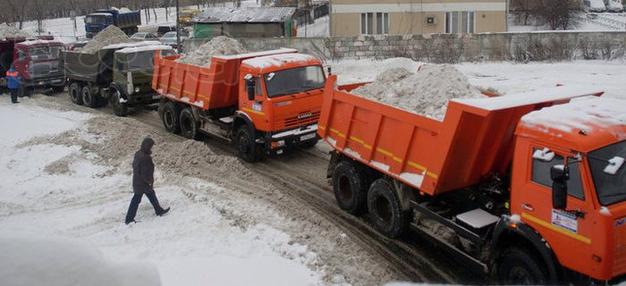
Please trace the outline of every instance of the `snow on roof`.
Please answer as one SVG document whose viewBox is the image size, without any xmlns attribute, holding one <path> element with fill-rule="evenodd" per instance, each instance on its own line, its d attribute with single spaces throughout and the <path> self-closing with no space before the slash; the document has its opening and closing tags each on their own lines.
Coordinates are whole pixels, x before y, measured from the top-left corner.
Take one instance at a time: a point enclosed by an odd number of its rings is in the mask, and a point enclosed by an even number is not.
<svg viewBox="0 0 626 286">
<path fill-rule="evenodd" d="M 158 41 L 142 41 L 138 42 L 120 43 L 116 44 L 108 45 L 102 48 L 103 49 L 116 49 L 133 47 L 150 46 L 157 46 L 162 44 Z"/>
<path fill-rule="evenodd" d="M 290 7 L 245 7 L 239 8 L 217 7 L 211 7 L 213 8 L 208 8 L 202 13 L 194 18 L 192 22 L 203 23 L 214 23 L 229 22 L 252 23 L 283 22 L 292 17 L 296 10 L 296 8 Z"/>
<path fill-rule="evenodd" d="M 512 108 L 527 105 L 566 100 L 574 98 L 598 94 L 603 92 L 596 89 L 593 89 L 570 86 L 562 86 L 558 87 L 537 90 L 525 93 L 516 94 L 490 98 L 453 99 L 453 101 L 487 110 L 495 110 Z"/>
<path fill-rule="evenodd" d="M 112 16 L 112 14 L 110 13 L 99 12 L 97 13 L 91 13 L 86 16 Z"/>
<path fill-rule="evenodd" d="M 574 130 L 583 130 L 588 132 L 596 128 L 600 128 L 621 127 L 622 130 L 626 129 L 626 100 L 589 96 L 574 100 L 567 104 L 556 105 L 532 112 L 522 117 L 521 121 L 523 125 L 533 127 L 541 127 L 570 133 Z"/>
<path fill-rule="evenodd" d="M 55 40 L 29 40 L 27 41 L 26 41 L 18 43 L 20 45 L 28 46 L 39 45 L 63 45 L 62 42 Z"/>
<path fill-rule="evenodd" d="M 249 58 L 258 57 L 276 54 L 293 53 L 297 52 L 297 50 L 296 49 L 286 48 L 280 48 L 280 49 L 265 51 L 240 54 L 230 55 L 217 55 L 213 56 L 213 57 L 225 59 L 229 60 L 230 59 L 245 58 Z"/>
<path fill-rule="evenodd" d="M 253 58 L 245 60 L 242 63 L 252 67 L 261 69 L 268 68 L 274 66 L 280 66 L 289 63 L 304 63 L 317 60 L 318 59 L 310 55 L 295 53 L 288 53 L 286 54 L 279 54 L 267 56 Z"/>
<path fill-rule="evenodd" d="M 120 50 L 117 50 L 116 53 L 134 53 L 146 51 L 166 50 L 170 50 L 174 49 L 170 46 L 166 45 L 149 45 L 145 46 L 135 47 L 130 47 L 124 48 Z"/>
</svg>

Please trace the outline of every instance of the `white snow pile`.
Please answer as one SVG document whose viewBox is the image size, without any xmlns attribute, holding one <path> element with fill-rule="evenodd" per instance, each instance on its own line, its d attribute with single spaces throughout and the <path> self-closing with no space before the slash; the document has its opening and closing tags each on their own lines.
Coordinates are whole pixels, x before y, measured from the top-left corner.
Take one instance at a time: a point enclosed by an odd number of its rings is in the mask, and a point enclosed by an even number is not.
<svg viewBox="0 0 626 286">
<path fill-rule="evenodd" d="M 32 35 L 25 31 L 19 29 L 15 27 L 9 25 L 5 23 L 0 23 L 0 40 L 7 38 L 20 37 L 28 37 L 32 36 Z"/>
<path fill-rule="evenodd" d="M 114 25 L 110 25 L 99 33 L 83 47 L 80 51 L 84 53 L 88 53 L 92 54 L 96 52 L 106 46 L 111 45 L 131 42 L 130 38 L 120 29 Z"/>
<path fill-rule="evenodd" d="M 120 286 L 143 285 L 147 286 L 162 285 L 156 268 L 145 262 L 140 263 L 112 263 L 106 260 L 100 251 L 77 242 L 64 239 L 43 239 L 26 236 L 6 236 L 0 237 L 0 275 L 3 285 L 19 286 L 42 285 L 54 286 L 77 285 L 90 285 L 95 286 L 116 285 Z"/>
<path fill-rule="evenodd" d="M 426 64 L 421 66 L 417 72 L 413 73 L 404 68 L 391 68 L 379 74 L 374 82 L 354 90 L 353 93 L 400 108 L 405 110 L 423 115 L 440 121 L 444 118 L 447 108 L 447 104 L 450 99 L 463 98 L 478 98 L 482 96 L 479 90 L 471 85 L 466 77 L 451 65 L 444 65 Z"/>
<path fill-rule="evenodd" d="M 207 65 L 210 63 L 212 56 L 219 55 L 232 55 L 246 53 L 247 51 L 239 41 L 235 39 L 224 36 L 218 36 L 187 54 L 177 60 L 179 62 L 201 66 Z"/>
</svg>

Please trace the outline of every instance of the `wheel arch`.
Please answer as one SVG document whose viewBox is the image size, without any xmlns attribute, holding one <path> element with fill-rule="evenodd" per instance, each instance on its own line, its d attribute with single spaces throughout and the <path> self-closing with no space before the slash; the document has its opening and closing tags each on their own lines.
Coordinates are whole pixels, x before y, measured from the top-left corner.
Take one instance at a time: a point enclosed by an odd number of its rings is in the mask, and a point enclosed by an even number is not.
<svg viewBox="0 0 626 286">
<path fill-rule="evenodd" d="M 503 250 L 510 246 L 522 246 L 533 252 L 534 255 L 540 259 L 548 271 L 548 278 L 551 284 L 558 283 L 561 276 L 561 271 L 558 260 L 548 242 L 541 237 L 541 235 L 528 225 L 521 222 L 514 222 L 508 219 L 501 219 L 495 227 L 493 233 L 491 244 L 491 262 L 492 268 L 499 258 L 498 255 Z"/>
<path fill-rule="evenodd" d="M 252 134 L 256 133 L 256 129 L 252 120 L 246 113 L 239 111 L 237 111 L 234 116 L 232 129 L 233 133 L 237 130 L 243 125 L 247 125 L 249 129 L 255 133 Z"/>
</svg>

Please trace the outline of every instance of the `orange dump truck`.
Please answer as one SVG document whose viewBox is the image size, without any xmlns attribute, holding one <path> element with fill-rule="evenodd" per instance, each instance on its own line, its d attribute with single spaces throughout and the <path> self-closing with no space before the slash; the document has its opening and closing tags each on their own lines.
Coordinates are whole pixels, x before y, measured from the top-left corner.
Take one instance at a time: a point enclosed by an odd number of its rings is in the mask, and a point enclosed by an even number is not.
<svg viewBox="0 0 626 286">
<path fill-rule="evenodd" d="M 438 121 L 333 88 L 337 77 L 332 76 L 327 80 L 318 134 L 334 148 L 328 170 L 338 205 L 352 214 L 370 213 L 374 226 L 381 232 L 391 237 L 397 237 L 409 229 L 437 242 L 457 260 L 506 284 L 555 284 L 566 280 L 585 283 L 615 281 L 626 275 L 626 153 L 626 101 L 598 97 L 600 92 L 561 87 L 534 93 L 479 99 L 451 100 L 444 121 Z"/>
<path fill-rule="evenodd" d="M 237 146 L 238 154 L 244 160 L 254 162 L 269 154 L 281 154 L 284 150 L 297 146 L 306 148 L 314 146 L 318 140 L 316 133 L 321 106 L 325 77 L 320 60 L 312 56 L 298 53 L 293 49 L 280 49 L 270 51 L 229 56 L 213 56 L 208 66 L 198 66 L 175 61 L 179 56 L 155 56 L 155 60 L 152 87 L 164 97 L 159 107 L 159 113 L 166 130 L 175 133 L 179 133 L 188 138 L 196 138 L 201 131 L 230 140 Z"/>
</svg>

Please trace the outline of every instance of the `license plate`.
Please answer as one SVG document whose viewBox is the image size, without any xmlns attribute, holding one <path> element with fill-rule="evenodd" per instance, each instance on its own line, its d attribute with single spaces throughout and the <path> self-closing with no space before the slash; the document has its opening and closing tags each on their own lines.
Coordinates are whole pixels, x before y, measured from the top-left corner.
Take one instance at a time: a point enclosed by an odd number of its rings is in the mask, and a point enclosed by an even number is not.
<svg viewBox="0 0 626 286">
<path fill-rule="evenodd" d="M 300 141 L 304 141 L 312 139 L 316 137 L 316 134 L 314 133 L 310 133 L 312 134 L 307 134 L 300 137 Z"/>
</svg>

